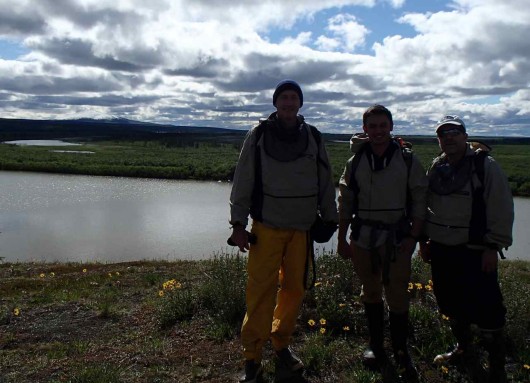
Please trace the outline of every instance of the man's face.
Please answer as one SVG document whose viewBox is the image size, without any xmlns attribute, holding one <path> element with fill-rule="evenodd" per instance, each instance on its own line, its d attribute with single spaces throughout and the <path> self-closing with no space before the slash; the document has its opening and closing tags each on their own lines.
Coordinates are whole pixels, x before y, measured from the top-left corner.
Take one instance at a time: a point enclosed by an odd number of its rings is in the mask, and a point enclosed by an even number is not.
<svg viewBox="0 0 530 383">
<path fill-rule="evenodd" d="M 440 148 L 447 155 L 451 155 L 455 156 L 464 155 L 467 147 L 466 140 L 467 142 L 468 135 L 455 128 L 455 125 L 448 124 L 440 127 L 437 134 Z"/>
<path fill-rule="evenodd" d="M 277 115 L 279 119 L 292 119 L 297 117 L 300 106 L 300 100 L 297 92 L 293 90 L 288 89 L 279 94 L 276 103 Z"/>
<path fill-rule="evenodd" d="M 368 136 L 372 145 L 386 145 L 390 141 L 391 137 L 390 132 L 394 129 L 390 121 L 386 115 L 380 114 L 382 115 L 372 115 L 367 118 L 365 125 L 363 125 L 363 130 Z"/>
</svg>

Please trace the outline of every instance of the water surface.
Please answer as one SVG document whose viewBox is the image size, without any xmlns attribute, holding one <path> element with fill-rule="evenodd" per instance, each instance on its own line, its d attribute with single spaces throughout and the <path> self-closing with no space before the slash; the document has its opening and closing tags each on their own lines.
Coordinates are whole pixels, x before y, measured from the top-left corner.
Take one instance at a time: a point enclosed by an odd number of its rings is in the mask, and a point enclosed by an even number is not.
<svg viewBox="0 0 530 383">
<path fill-rule="evenodd" d="M 114 262 L 147 259 L 204 259 L 222 251 L 233 251 L 225 242 L 230 233 L 228 201 L 231 187 L 229 183 L 69 175 L 23 172 L 0 171 L 0 257 L 4 257 L 6 261 L 91 261 Z M 516 198 L 516 222 L 514 230 L 515 244 L 506 254 L 509 259 L 519 258 L 529 260 L 530 238 L 528 231 L 530 224 L 530 199 Z M 336 245 L 336 235 L 326 246 L 317 245 L 319 250 L 332 250 Z"/>
</svg>

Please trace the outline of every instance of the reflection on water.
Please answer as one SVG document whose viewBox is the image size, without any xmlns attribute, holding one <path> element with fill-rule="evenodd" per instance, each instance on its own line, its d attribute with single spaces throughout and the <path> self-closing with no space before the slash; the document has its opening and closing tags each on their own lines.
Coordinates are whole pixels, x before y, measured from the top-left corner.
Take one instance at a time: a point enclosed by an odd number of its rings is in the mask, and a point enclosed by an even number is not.
<svg viewBox="0 0 530 383">
<path fill-rule="evenodd" d="M 67 142 L 60 140 L 18 140 L 14 141 L 6 141 L 3 143 L 25 146 L 77 146 L 82 144 L 72 143 Z"/>
<path fill-rule="evenodd" d="M 220 251 L 233 251 L 225 242 L 230 233 L 228 221 L 229 208 L 228 201 L 231 185 L 227 183 L 84 176 L 18 172 L 0 172 L 0 257 L 4 257 L 6 261 L 92 261 L 113 262 L 146 259 L 199 259 L 208 258 Z M 516 202 L 516 245 L 506 253 L 509 258 L 530 259 L 525 249 L 530 248 L 529 237 L 523 229 L 528 227 L 530 214 L 530 199 L 518 198 Z M 320 250 L 332 250 L 336 243 L 336 236 Z"/>
</svg>

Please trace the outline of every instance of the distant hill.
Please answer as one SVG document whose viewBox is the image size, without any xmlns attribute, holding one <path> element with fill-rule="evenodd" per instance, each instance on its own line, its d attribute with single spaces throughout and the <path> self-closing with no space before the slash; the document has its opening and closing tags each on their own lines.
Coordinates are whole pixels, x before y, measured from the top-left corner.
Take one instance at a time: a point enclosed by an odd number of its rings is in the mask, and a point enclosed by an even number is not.
<svg viewBox="0 0 530 383">
<path fill-rule="evenodd" d="M 247 131 L 243 130 L 208 127 L 197 127 L 166 124 L 160 124 L 131 120 L 123 118 L 99 119 L 92 119 L 86 118 L 67 120 L 50 120 L 10 119 L 0 118 L 0 142 L 5 141 L 31 139 L 71 139 L 94 140 L 117 139 L 148 140 L 185 140 L 189 141 L 202 140 L 214 140 L 218 142 L 241 142 Z M 530 144 L 530 137 L 471 137 L 492 144 Z M 324 138 L 328 141 L 349 141 L 351 134 L 323 133 Z M 418 143 L 423 142 L 436 142 L 435 136 L 403 136 L 408 140 Z"/>
<path fill-rule="evenodd" d="M 244 131 L 211 127 L 195 127 L 141 122 L 122 118 L 108 119 L 90 119 L 86 118 L 70 120 L 42 120 L 20 119 L 8 119 L 0 118 L 0 141 L 28 139 L 87 138 L 115 139 L 120 138 L 140 139 L 159 138 L 163 135 L 185 135 L 189 134 L 212 135 L 245 135 Z"/>
</svg>

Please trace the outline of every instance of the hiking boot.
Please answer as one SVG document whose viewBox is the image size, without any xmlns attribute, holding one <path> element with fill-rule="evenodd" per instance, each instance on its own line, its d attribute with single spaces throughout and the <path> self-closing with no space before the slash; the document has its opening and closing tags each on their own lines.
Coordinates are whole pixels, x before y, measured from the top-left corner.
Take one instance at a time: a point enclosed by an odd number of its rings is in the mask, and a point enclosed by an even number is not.
<svg viewBox="0 0 530 383">
<path fill-rule="evenodd" d="M 277 360 L 280 363 L 288 369 L 292 371 L 298 371 L 304 367 L 303 363 L 289 348 L 285 348 L 281 350 L 276 352 Z"/>
<path fill-rule="evenodd" d="M 301 375 L 304 366 L 301 360 L 288 348 L 285 348 L 281 350 L 276 352 L 275 365 L 275 382 L 286 382 L 292 379 Z"/>
<path fill-rule="evenodd" d="M 464 360 L 464 356 L 465 350 L 457 344 L 454 349 L 446 353 L 439 354 L 434 358 L 433 362 L 438 365 L 443 365 L 450 364 L 454 365 L 459 363 Z"/>
<path fill-rule="evenodd" d="M 238 383 L 255 383 L 259 382 L 263 371 L 261 363 L 257 363 L 253 360 L 246 360 L 245 363 L 244 371 L 243 375 L 239 378 Z"/>
<path fill-rule="evenodd" d="M 434 359 L 434 363 L 440 365 L 449 364 L 455 366 L 460 371 L 468 374 L 472 382 L 483 383 L 487 381 L 487 377 L 484 369 L 476 349 L 473 345 L 465 349 L 458 344 L 452 351 L 438 355 Z"/>
<path fill-rule="evenodd" d="M 389 361 L 386 352 L 382 349 L 378 349 L 369 347 L 363 352 L 362 359 L 362 364 L 369 369 L 374 371 L 379 369 L 387 365 Z"/>
</svg>

